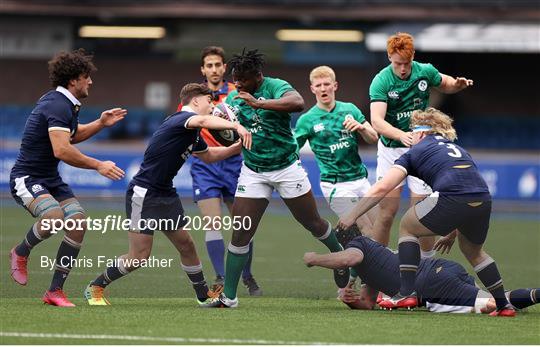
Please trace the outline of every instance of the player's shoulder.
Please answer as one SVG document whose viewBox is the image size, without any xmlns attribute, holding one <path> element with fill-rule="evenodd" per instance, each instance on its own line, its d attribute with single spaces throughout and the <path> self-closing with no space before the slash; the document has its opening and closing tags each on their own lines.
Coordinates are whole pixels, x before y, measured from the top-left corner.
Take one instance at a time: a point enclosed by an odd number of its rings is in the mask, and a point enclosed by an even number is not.
<svg viewBox="0 0 540 347">
<path fill-rule="evenodd" d="M 345 111 L 354 111 L 358 112 L 359 110 L 357 106 L 353 103 L 349 102 L 345 102 L 339 101 L 336 100 L 336 110 Z"/>
<path fill-rule="evenodd" d="M 308 126 L 312 123 L 314 119 L 318 117 L 319 111 L 319 110 L 315 105 L 306 112 L 304 113 L 298 118 L 296 127 L 303 126 Z"/>
<path fill-rule="evenodd" d="M 230 91 L 225 99 L 225 102 L 229 104 L 232 104 L 236 102 L 238 100 L 233 98 L 238 95 L 238 91 L 235 87 L 235 89 L 231 90 Z"/>
<path fill-rule="evenodd" d="M 271 77 L 265 76 L 264 79 L 264 83 L 266 86 L 271 88 L 274 87 L 290 86 L 290 84 L 288 81 L 278 78 Z"/>
<path fill-rule="evenodd" d="M 63 116 L 66 114 L 70 114 L 74 106 L 71 102 L 66 96 L 59 92 L 55 90 L 51 90 L 43 95 L 38 101 L 37 105 L 36 105 L 39 110 L 52 116 Z"/>
<path fill-rule="evenodd" d="M 436 69 L 433 64 L 429 63 L 425 63 L 414 61 L 412 62 L 413 68 L 413 70 L 415 70 L 419 72 L 424 72 L 436 70 Z"/>
<path fill-rule="evenodd" d="M 411 155 L 413 155 L 418 154 L 423 152 L 428 148 L 438 145 L 439 142 L 451 142 L 440 135 L 436 135 L 432 134 L 427 136 L 421 141 L 417 144 L 411 147 L 409 151 Z"/>
<path fill-rule="evenodd" d="M 179 125 L 184 125 L 187 120 L 192 117 L 197 115 L 196 113 L 189 111 L 181 111 L 174 113 L 166 117 L 162 124 L 162 126 L 167 127 L 173 127 Z"/>
</svg>

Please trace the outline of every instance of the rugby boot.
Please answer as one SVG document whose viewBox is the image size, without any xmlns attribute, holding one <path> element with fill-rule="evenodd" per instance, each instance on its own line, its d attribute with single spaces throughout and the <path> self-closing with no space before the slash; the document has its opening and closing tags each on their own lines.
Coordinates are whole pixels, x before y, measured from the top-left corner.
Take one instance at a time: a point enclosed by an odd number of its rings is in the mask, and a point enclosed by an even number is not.
<svg viewBox="0 0 540 347">
<path fill-rule="evenodd" d="M 410 295 L 403 296 L 399 293 L 391 298 L 382 300 L 378 305 L 383 309 L 388 309 L 390 310 L 400 308 L 405 308 L 410 309 L 414 308 L 418 306 L 418 301 L 417 297 L 416 292 L 412 292 Z"/>
<path fill-rule="evenodd" d="M 90 306 L 103 306 L 112 305 L 104 295 L 104 288 L 96 285 L 92 285 L 92 283 L 91 283 L 85 288 L 84 295 L 84 296 Z"/>
<path fill-rule="evenodd" d="M 53 306 L 66 307 L 75 307 L 75 305 L 71 302 L 69 300 L 66 296 L 66 295 L 62 289 L 59 288 L 53 291 L 47 290 L 44 295 L 42 299 L 45 304 L 48 304 Z"/>
<path fill-rule="evenodd" d="M 219 296 L 206 302 L 200 304 L 201 307 L 206 308 L 236 308 L 238 305 L 238 300 L 237 298 L 231 299 L 227 298 L 222 292 Z"/>
<path fill-rule="evenodd" d="M 18 256 L 15 250 L 16 247 L 13 247 L 10 252 L 11 276 L 15 282 L 21 285 L 27 285 L 28 276 L 27 267 L 28 257 Z"/>
</svg>

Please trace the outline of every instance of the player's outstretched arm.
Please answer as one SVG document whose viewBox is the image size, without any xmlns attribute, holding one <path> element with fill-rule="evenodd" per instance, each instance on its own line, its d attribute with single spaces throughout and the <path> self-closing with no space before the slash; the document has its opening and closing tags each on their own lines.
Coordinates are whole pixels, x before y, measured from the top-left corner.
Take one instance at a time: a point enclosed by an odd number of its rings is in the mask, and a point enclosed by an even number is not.
<svg viewBox="0 0 540 347">
<path fill-rule="evenodd" d="M 405 132 L 399 129 L 394 127 L 389 123 L 385 119 L 387 108 L 387 102 L 376 101 L 371 103 L 370 108 L 372 125 L 375 131 L 379 134 L 391 139 L 401 141 L 405 146 L 410 147 L 412 144 L 412 132 Z"/>
<path fill-rule="evenodd" d="M 188 123 L 185 124 L 186 128 L 194 129 L 195 128 L 203 128 L 219 130 L 224 130 L 228 129 L 237 131 L 238 134 L 242 140 L 242 143 L 245 148 L 249 150 L 251 149 L 252 139 L 251 133 L 238 123 L 234 123 L 224 119 L 217 117 L 205 116 L 197 115 L 188 119 Z"/>
<path fill-rule="evenodd" d="M 354 207 L 348 215 L 341 217 L 338 223 L 338 229 L 345 230 L 355 223 L 358 218 L 367 212 L 376 205 L 390 192 L 393 190 L 406 178 L 407 174 L 402 170 L 395 167 L 392 167 L 385 175 L 382 179 L 372 186 L 364 196 Z"/>
<path fill-rule="evenodd" d="M 100 118 L 90 123 L 86 124 L 79 124 L 77 128 L 75 135 L 71 140 L 72 143 L 76 144 L 84 141 L 91 137 L 106 127 L 109 127 L 115 124 L 119 121 L 123 119 L 127 114 L 127 110 L 120 108 L 114 108 L 105 111 L 101 114 Z"/>
<path fill-rule="evenodd" d="M 194 155 L 201 159 L 204 162 L 208 164 L 226 159 L 234 155 L 240 154 L 242 145 L 240 141 L 239 141 L 228 147 L 209 147 L 207 151 L 200 153 L 194 153 Z"/>
<path fill-rule="evenodd" d="M 101 161 L 83 154 L 74 146 L 70 142 L 70 135 L 68 132 L 59 130 L 49 131 L 49 137 L 53 148 L 54 156 L 58 159 L 72 166 L 85 169 L 92 169 L 97 171 L 103 176 L 113 180 L 118 180 L 124 177 L 125 174 L 123 170 L 117 167 L 113 161 Z"/>
<path fill-rule="evenodd" d="M 358 249 L 354 248 L 345 249 L 347 250 L 332 253 L 324 254 L 318 254 L 314 252 L 309 252 L 305 253 L 303 259 L 306 266 L 310 267 L 317 266 L 326 268 L 331 269 L 340 269 L 354 266 L 362 262 L 364 256 L 362 251 Z"/>
<path fill-rule="evenodd" d="M 255 109 L 259 108 L 281 112 L 299 112 L 303 110 L 305 105 L 302 96 L 298 92 L 294 90 L 290 90 L 284 94 L 281 98 L 277 99 L 259 100 L 254 97 L 249 93 L 241 91 L 233 98 L 238 99 L 242 99 L 250 106 Z"/>
<path fill-rule="evenodd" d="M 442 78 L 441 83 L 436 89 L 446 94 L 452 94 L 456 93 L 473 85 L 474 81 L 470 79 L 464 77 L 460 77 L 454 78 L 450 76 L 444 74 L 440 74 Z"/>
</svg>

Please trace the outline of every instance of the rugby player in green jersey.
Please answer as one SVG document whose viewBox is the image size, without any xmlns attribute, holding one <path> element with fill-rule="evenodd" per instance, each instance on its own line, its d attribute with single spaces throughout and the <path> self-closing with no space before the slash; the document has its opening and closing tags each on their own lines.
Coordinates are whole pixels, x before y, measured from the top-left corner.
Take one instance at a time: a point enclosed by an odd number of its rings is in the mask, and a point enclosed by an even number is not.
<svg viewBox="0 0 540 347">
<path fill-rule="evenodd" d="M 413 37 L 406 33 L 396 33 L 387 40 L 387 51 L 390 64 L 379 72 L 372 81 L 369 89 L 371 104 L 370 109 L 373 128 L 380 134 L 377 157 L 377 180 L 381 179 L 392 166 L 395 160 L 408 150 L 412 143 L 412 133 L 409 128 L 410 118 L 414 110 L 423 110 L 427 108 L 429 103 L 430 89 L 435 88 L 441 92 L 448 94 L 456 93 L 473 85 L 473 81 L 462 77 L 454 78 L 441 73 L 432 64 L 425 64 L 414 61 L 414 46 Z M 390 230 L 396 213 L 399 207 L 399 201 L 404 181 L 379 203 L 379 212 L 373 228 L 374 234 L 374 239 L 384 245 L 388 245 Z M 432 193 L 431 188 L 418 178 L 409 176 L 407 181 L 411 194 L 411 205 Z M 435 253 L 432 249 L 435 241 L 435 237 L 421 238 L 422 257 L 432 257 Z"/>
<path fill-rule="evenodd" d="M 377 143 L 378 135 L 355 104 L 336 101 L 335 94 L 339 86 L 334 72 L 329 66 L 320 66 L 310 71 L 310 88 L 318 103 L 298 119 L 295 135 L 300 150 L 308 140 L 317 161 L 320 171 L 320 186 L 324 196 L 333 211 L 340 217 L 347 215 L 354 206 L 371 186 L 367 178 L 368 172 L 358 152 L 358 145 L 360 136 L 365 142 L 372 144 Z M 357 220 L 357 225 L 364 234 L 371 234 L 376 211 L 372 210 Z"/>
<path fill-rule="evenodd" d="M 300 162 L 297 151 L 297 143 L 290 128 L 291 112 L 300 112 L 304 106 L 304 99 L 287 81 L 263 76 L 262 69 L 264 64 L 263 55 L 253 50 L 234 56 L 227 64 L 237 89 L 229 94 L 226 101 L 235 109 L 240 123 L 252 134 L 253 145 L 250 150 L 243 151 L 244 161 L 239 178 L 232 210 L 233 220 L 238 220 L 233 229 L 233 235 L 227 251 L 224 292 L 206 307 L 234 307 L 238 306 L 237 293 L 238 282 L 243 268 L 248 258 L 249 245 L 275 188 L 295 218 L 333 253 L 342 249 L 329 222 L 321 218 L 318 212 L 307 175 Z M 334 278 L 338 286 L 342 288 L 347 285 L 350 271 L 346 268 L 334 270 Z"/>
</svg>

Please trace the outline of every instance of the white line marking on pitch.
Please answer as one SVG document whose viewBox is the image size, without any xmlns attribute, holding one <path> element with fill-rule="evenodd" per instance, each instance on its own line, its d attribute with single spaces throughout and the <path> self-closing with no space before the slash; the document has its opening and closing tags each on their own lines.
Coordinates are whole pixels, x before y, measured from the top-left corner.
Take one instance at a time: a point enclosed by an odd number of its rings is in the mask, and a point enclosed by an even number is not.
<svg viewBox="0 0 540 347">
<path fill-rule="evenodd" d="M 69 334 L 47 333 L 6 332 L 0 332 L 0 336 L 7 337 L 34 338 L 54 338 L 59 339 L 108 340 L 148 341 L 160 342 L 183 343 L 203 343 L 201 344 L 212 343 L 223 344 L 228 343 L 239 344 L 290 345 L 327 345 L 332 343 L 314 342 L 280 341 L 249 339 L 233 339 L 211 338 L 193 338 L 171 337 L 134 336 L 124 335 L 103 335 L 81 334 Z"/>
</svg>

